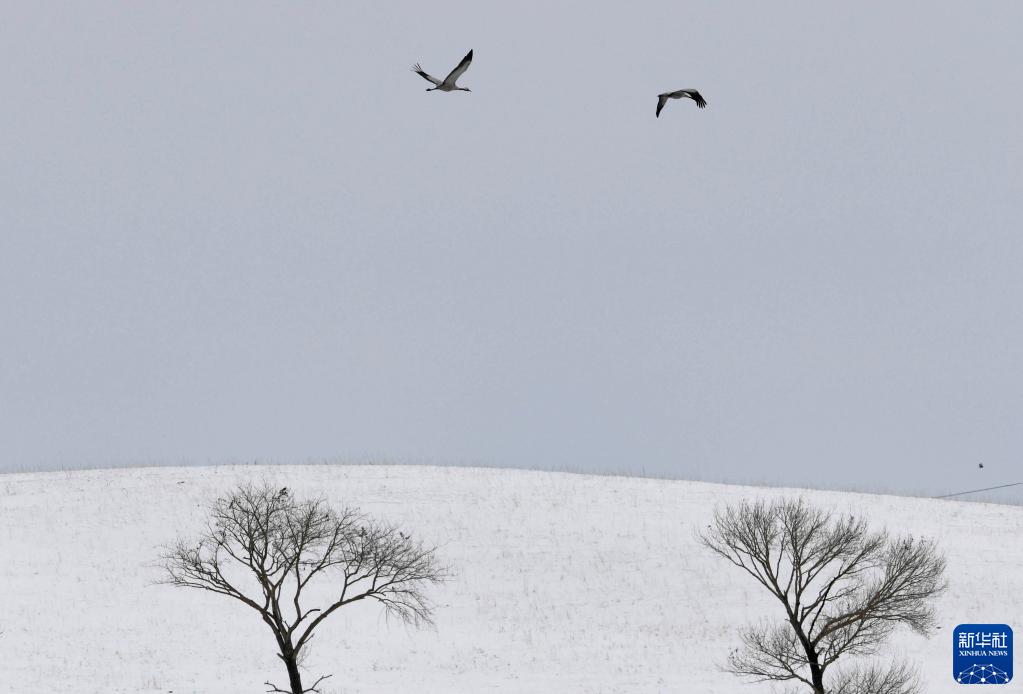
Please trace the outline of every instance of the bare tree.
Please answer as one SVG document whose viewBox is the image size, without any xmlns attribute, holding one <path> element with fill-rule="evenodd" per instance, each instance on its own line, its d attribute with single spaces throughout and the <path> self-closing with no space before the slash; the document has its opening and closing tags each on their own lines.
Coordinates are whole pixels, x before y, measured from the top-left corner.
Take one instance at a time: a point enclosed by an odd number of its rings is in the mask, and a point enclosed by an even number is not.
<svg viewBox="0 0 1023 694">
<path fill-rule="evenodd" d="M 885 639 L 901 624 L 923 634 L 933 626 L 932 600 L 944 589 L 945 560 L 930 542 L 909 537 L 892 538 L 885 532 L 870 532 L 865 521 L 852 515 L 837 517 L 799 501 L 786 500 L 768 504 L 744 502 L 715 512 L 714 524 L 700 536 L 703 544 L 744 571 L 775 596 L 784 608 L 785 621 L 748 626 L 742 633 L 742 646 L 731 653 L 725 669 L 758 681 L 803 683 L 816 694 L 912 694 L 920 691 L 914 672 L 903 664 L 861 667 L 837 673 L 826 690 L 824 673 L 842 656 L 874 656 Z"/>
<path fill-rule="evenodd" d="M 270 693 L 301 694 L 319 691 L 315 688 L 330 675 L 323 675 L 307 688 L 303 684 L 299 667 L 303 651 L 322 622 L 341 607 L 369 598 L 383 605 L 385 612 L 411 624 L 431 623 L 432 609 L 424 593 L 425 585 L 445 580 L 448 571 L 438 563 L 434 548 L 425 547 L 397 528 L 376 523 L 355 509 L 332 510 L 322 498 L 298 500 L 286 489 L 275 489 L 265 483 L 261 485 L 244 485 L 212 504 L 207 528 L 195 542 L 178 541 L 162 555 L 163 583 L 182 587 L 197 588 L 232 598 L 255 610 L 272 632 L 288 675 L 290 689 L 282 689 L 267 681 Z M 307 607 L 305 598 L 315 591 L 316 596 L 330 596 L 316 607 Z"/>
</svg>

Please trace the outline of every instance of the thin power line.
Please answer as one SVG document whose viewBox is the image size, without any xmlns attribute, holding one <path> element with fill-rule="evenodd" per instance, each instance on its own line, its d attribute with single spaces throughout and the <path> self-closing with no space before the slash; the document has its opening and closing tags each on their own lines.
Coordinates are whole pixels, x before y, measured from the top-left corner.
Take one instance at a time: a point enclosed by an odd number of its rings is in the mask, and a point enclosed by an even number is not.
<svg viewBox="0 0 1023 694">
<path fill-rule="evenodd" d="M 1019 482 L 1007 484 L 985 488 L 973 490 L 938 496 L 933 498 L 948 498 L 962 495 L 975 493 L 1023 485 L 1023 481 Z"/>
</svg>

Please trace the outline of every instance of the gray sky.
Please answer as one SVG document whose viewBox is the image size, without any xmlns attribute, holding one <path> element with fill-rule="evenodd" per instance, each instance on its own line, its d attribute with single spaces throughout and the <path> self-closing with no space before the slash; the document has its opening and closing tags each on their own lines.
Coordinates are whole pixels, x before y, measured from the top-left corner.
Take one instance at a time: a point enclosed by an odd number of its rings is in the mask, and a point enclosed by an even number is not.
<svg viewBox="0 0 1023 694">
<path fill-rule="evenodd" d="M 383 3 L 5 3 L 0 40 L 0 470 L 92 465 L 340 458 L 631 472 L 709 479 L 940 493 L 1023 479 L 1023 230 L 1020 121 L 1023 108 L 1023 4 L 1017 2 L 781 3 L 401 2 Z M 444 76 L 471 47 L 476 59 L 461 81 L 473 93 L 428 93 L 410 64 Z M 675 100 L 654 119 L 658 92 L 699 87 L 710 106 Z"/>
</svg>

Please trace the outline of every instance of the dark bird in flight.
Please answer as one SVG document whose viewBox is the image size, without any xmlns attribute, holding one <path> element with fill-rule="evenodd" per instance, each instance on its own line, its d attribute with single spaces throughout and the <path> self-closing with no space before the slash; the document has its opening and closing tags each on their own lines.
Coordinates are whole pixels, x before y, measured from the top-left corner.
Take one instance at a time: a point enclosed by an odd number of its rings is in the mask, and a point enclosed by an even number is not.
<svg viewBox="0 0 1023 694">
<path fill-rule="evenodd" d="M 982 469 L 984 468 L 984 464 L 982 463 L 978 463 L 978 468 Z"/>
<path fill-rule="evenodd" d="M 468 68 L 471 63 L 473 56 L 473 50 L 470 50 L 458 65 L 442 80 L 438 80 L 424 71 L 422 69 L 418 63 L 411 69 L 428 81 L 435 85 L 425 91 L 432 91 L 437 90 L 447 92 L 459 90 L 468 92 L 472 90 L 466 88 L 457 86 L 456 81 Z"/>
<path fill-rule="evenodd" d="M 673 92 L 663 93 L 658 96 L 658 101 L 656 111 L 656 117 L 658 117 L 668 99 L 692 98 L 700 109 L 705 108 L 707 103 L 697 90 L 693 89 L 683 89 Z"/>
</svg>

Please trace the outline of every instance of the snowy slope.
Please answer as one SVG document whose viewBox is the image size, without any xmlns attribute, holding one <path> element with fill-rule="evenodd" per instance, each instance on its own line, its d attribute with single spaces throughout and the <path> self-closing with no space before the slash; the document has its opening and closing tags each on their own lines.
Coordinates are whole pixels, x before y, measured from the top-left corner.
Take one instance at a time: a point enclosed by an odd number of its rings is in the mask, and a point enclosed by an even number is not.
<svg viewBox="0 0 1023 694">
<path fill-rule="evenodd" d="M 746 497 L 801 493 L 831 508 L 861 512 L 892 529 L 936 538 L 948 554 L 950 587 L 940 603 L 941 632 L 930 640 L 901 633 L 896 648 L 921 666 L 928 693 L 962 691 L 951 681 L 950 632 L 960 622 L 1007 622 L 1023 635 L 1023 507 L 830 492 L 801 492 L 673 481 L 469 468 L 356 466 L 250 467 L 236 466 L 0 475 L 0 692 L 246 694 L 264 691 L 263 680 L 283 681 L 269 632 L 245 606 L 214 595 L 153 584 L 159 545 L 201 528 L 203 504 L 240 480 L 265 478 L 301 493 L 319 493 L 407 526 L 419 536 L 442 545 L 441 556 L 456 569 L 456 579 L 435 591 L 437 630 L 417 632 L 383 620 L 375 605 L 355 605 L 328 621 L 312 644 L 309 673 L 335 673 L 323 686 L 325 693 L 639 692 L 767 693 L 768 685 L 747 685 L 715 668 L 734 643 L 737 624 L 778 612 L 747 577 L 708 553 L 694 539 L 716 504 Z M 998 691 L 1021 691 L 1020 679 Z"/>
</svg>

